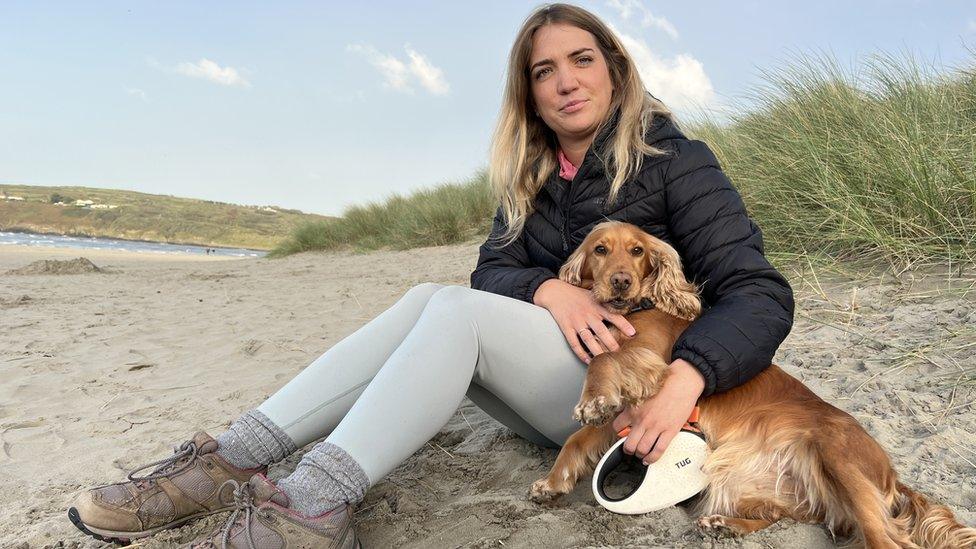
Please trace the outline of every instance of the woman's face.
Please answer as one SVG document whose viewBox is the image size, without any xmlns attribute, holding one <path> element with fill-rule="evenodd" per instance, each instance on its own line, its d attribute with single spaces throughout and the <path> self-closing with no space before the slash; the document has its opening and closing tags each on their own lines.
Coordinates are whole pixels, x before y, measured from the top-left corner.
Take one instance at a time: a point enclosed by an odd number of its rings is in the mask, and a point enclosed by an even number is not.
<svg viewBox="0 0 976 549">
<path fill-rule="evenodd" d="M 587 31 L 567 24 L 552 24 L 541 27 L 534 33 L 529 65 L 530 69 L 529 76 L 532 96 L 540 117 L 557 136 L 561 144 L 582 141 L 592 141 L 597 127 L 607 115 L 610 107 L 613 87 L 607 63 L 593 35 Z"/>
</svg>

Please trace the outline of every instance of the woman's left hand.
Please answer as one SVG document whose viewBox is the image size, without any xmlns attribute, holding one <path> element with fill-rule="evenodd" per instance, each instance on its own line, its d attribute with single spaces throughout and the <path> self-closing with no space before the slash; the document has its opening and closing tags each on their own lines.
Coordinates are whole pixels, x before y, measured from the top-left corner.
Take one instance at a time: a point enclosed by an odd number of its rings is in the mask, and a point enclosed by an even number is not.
<svg viewBox="0 0 976 549">
<path fill-rule="evenodd" d="M 699 371 L 685 359 L 676 359 L 669 367 L 671 371 L 666 377 L 661 389 L 657 394 L 639 405 L 625 408 L 612 423 L 613 429 L 617 432 L 629 425 L 631 429 L 623 446 L 624 452 L 642 458 L 645 465 L 657 461 L 675 436 L 685 424 L 704 389 L 704 379 Z"/>
</svg>

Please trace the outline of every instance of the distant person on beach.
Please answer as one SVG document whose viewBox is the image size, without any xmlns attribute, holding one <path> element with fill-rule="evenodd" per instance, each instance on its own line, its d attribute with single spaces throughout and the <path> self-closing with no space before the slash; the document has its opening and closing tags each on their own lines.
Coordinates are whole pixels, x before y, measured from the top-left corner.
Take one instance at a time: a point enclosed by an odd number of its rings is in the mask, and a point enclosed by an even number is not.
<svg viewBox="0 0 976 549">
<path fill-rule="evenodd" d="M 633 336 L 631 323 L 597 303 L 588 291 L 559 280 L 556 272 L 594 225 L 609 218 L 632 223 L 676 247 L 688 278 L 701 285 L 705 312 L 676 340 L 670 374 L 659 394 L 642 404 L 624 409 L 613 424 L 632 427 L 624 450 L 648 461 L 656 460 L 685 422 L 699 398 L 744 384 L 765 368 L 792 327 L 794 298 L 787 280 L 764 258 L 762 234 L 706 144 L 685 138 L 664 104 L 646 91 L 630 54 L 604 23 L 588 11 L 571 5 L 553 4 L 537 9 L 524 21 L 510 52 L 502 106 L 492 142 L 489 177 L 499 205 L 468 287 L 427 282 L 409 289 L 396 303 L 325 352 L 268 399 L 240 416 L 216 439 L 201 431 L 181 443 L 174 454 L 128 474 L 128 481 L 83 491 L 68 513 L 77 527 L 102 539 L 129 541 L 217 511 L 233 510 L 225 524 L 198 546 L 273 549 L 285 547 L 360 547 L 351 523 L 353 508 L 373 486 L 424 445 L 448 422 L 465 396 L 517 434 L 542 447 L 557 448 L 580 426 L 572 417 L 591 357 L 618 348 L 605 321 Z M 322 437 L 302 458 L 293 473 L 275 482 L 264 477 L 267 467 Z"/>
</svg>

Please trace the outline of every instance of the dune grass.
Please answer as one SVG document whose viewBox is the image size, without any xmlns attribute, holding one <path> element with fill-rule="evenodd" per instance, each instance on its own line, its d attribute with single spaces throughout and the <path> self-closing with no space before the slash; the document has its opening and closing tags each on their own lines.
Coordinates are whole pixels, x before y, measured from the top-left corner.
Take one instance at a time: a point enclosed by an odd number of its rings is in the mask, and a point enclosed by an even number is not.
<svg viewBox="0 0 976 549">
<path fill-rule="evenodd" d="M 347 209 L 340 218 L 305 224 L 294 231 L 290 237 L 271 251 L 268 257 L 278 257 L 302 251 L 349 249 L 367 251 L 385 248 L 405 249 L 462 242 L 490 232 L 491 220 L 497 206 L 491 195 L 485 170 L 481 170 L 468 180 L 419 190 L 407 196 L 395 194 L 382 203 L 371 202 L 364 206 L 354 206 Z"/>
<path fill-rule="evenodd" d="M 753 92 L 759 108 L 737 116 L 725 127 L 704 121 L 690 131 L 712 147 L 733 183 L 740 189 L 750 214 L 763 229 L 767 248 L 775 253 L 826 256 L 834 260 L 869 259 L 903 266 L 921 262 L 947 263 L 976 260 L 976 75 L 972 68 L 943 73 L 907 57 L 900 59 L 884 55 L 873 57 L 847 73 L 828 57 L 797 58 L 785 68 L 765 73 L 764 85 Z"/>
<path fill-rule="evenodd" d="M 865 259 L 903 266 L 923 262 L 936 263 L 973 262 L 976 255 L 976 72 L 971 68 L 944 72 L 923 65 L 910 57 L 875 56 L 846 72 L 828 57 L 800 56 L 782 68 L 764 72 L 764 83 L 747 98 L 755 105 L 720 124 L 705 118 L 684 127 L 689 135 L 709 143 L 727 173 L 742 194 L 750 214 L 763 230 L 767 252 L 776 257 L 803 256 L 840 260 Z M 308 250 L 406 248 L 453 243 L 487 235 L 495 206 L 483 170 L 467 181 L 423 190 L 406 197 L 397 195 L 382 203 L 348 209 L 341 218 L 302 226 L 272 252 L 273 257 Z"/>
</svg>

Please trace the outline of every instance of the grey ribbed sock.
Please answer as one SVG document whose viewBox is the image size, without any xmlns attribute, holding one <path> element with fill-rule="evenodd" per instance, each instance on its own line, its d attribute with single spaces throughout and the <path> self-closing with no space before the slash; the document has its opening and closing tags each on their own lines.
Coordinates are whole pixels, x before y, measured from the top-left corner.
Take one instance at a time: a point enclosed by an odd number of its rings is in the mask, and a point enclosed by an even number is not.
<svg viewBox="0 0 976 549">
<path fill-rule="evenodd" d="M 358 463 L 342 448 L 326 441 L 322 441 L 305 454 L 292 474 L 275 483 L 288 496 L 290 508 L 306 516 L 318 516 L 345 503 L 354 504 L 360 502 L 370 486 L 369 478 Z"/>
<path fill-rule="evenodd" d="M 278 461 L 297 450 L 295 444 L 285 432 L 256 408 L 245 413 L 231 424 L 229 430 L 216 437 L 218 444 L 217 455 L 239 468 L 248 469 L 269 465 Z"/>
</svg>

